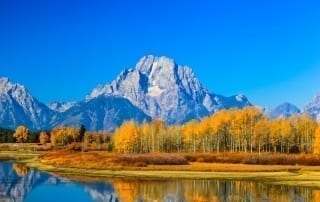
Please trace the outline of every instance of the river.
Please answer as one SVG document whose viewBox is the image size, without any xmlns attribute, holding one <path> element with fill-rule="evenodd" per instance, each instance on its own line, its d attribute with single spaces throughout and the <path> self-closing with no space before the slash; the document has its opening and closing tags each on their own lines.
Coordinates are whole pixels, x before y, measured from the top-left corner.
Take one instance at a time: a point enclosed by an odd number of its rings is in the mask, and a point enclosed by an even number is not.
<svg viewBox="0 0 320 202">
<path fill-rule="evenodd" d="M 282 201 L 320 201 L 320 190 L 312 188 L 268 184 L 254 181 L 215 180 L 183 180 L 179 179 L 171 180 L 122 179 L 113 179 L 91 178 L 78 176 L 68 177 L 60 177 L 56 175 L 42 172 L 11 162 L 0 162 L 0 201 L 52 202 L 75 201 L 79 202 L 92 201 L 101 201 L 112 202 L 116 201 L 133 202 L 152 202 L 160 201 L 169 202 L 199 201 Z"/>
</svg>

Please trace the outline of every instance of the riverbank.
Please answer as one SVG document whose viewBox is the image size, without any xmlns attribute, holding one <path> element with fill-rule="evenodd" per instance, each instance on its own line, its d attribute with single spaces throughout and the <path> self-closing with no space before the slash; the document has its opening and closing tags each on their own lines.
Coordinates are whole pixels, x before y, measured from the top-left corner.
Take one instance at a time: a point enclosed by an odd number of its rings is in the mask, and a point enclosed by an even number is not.
<svg viewBox="0 0 320 202">
<path fill-rule="evenodd" d="M 22 163 L 29 167 L 61 176 L 75 177 L 79 176 L 92 177 L 96 177 L 100 179 L 107 178 L 125 178 L 156 179 L 219 179 L 242 180 L 257 181 L 267 183 L 288 185 L 295 186 L 314 187 L 320 188 L 320 166 L 301 166 L 264 165 L 229 164 L 215 163 L 191 163 L 187 165 L 151 165 L 144 167 L 110 167 L 105 169 L 61 167 L 53 166 L 55 165 L 46 164 L 41 160 L 41 156 L 44 153 L 34 152 L 25 153 L 15 152 L 0 152 L 0 160 L 7 160 L 11 159 L 19 163 Z"/>
<path fill-rule="evenodd" d="M 0 151 L 0 161 L 14 160 L 19 161 L 23 161 L 29 159 L 34 159 L 34 160 L 38 158 L 39 156 L 39 155 L 43 154 L 43 152 L 27 151 L 22 151 L 24 152 L 18 151 Z"/>
</svg>

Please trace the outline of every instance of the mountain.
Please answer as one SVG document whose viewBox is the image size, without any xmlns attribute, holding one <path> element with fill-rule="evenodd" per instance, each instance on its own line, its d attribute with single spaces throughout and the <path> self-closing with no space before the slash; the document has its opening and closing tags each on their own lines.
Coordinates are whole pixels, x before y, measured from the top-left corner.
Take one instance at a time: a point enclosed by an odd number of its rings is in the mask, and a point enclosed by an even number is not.
<svg viewBox="0 0 320 202">
<path fill-rule="evenodd" d="M 320 94 L 319 94 L 315 96 L 311 102 L 307 104 L 304 108 L 304 112 L 308 113 L 309 114 L 314 118 L 319 121 L 320 121 Z"/>
<path fill-rule="evenodd" d="M 141 58 L 134 68 L 123 70 L 113 82 L 97 86 L 84 100 L 77 102 L 54 102 L 47 105 L 40 102 L 30 94 L 28 90 L 22 85 L 13 83 L 7 78 L 0 78 L 0 127 L 15 128 L 20 125 L 24 125 L 33 130 L 38 130 L 51 128 L 63 125 L 74 126 L 85 125 L 88 130 L 105 130 L 109 131 L 113 130 L 124 121 L 132 119 L 139 123 L 153 119 L 163 119 L 169 124 L 180 124 L 193 119 L 200 119 L 211 114 L 223 109 L 236 108 L 241 108 L 252 105 L 243 94 L 227 97 L 213 93 L 206 89 L 199 81 L 190 67 L 178 65 L 174 60 L 166 57 L 157 57 L 151 55 Z"/>
<path fill-rule="evenodd" d="M 110 131 L 121 125 L 123 121 L 130 120 L 134 120 L 140 123 L 151 120 L 151 118 L 145 114 L 139 109 L 134 106 L 126 98 L 107 96 L 100 96 L 90 100 L 91 101 L 69 102 L 56 102 L 46 105 L 40 102 L 30 94 L 28 90 L 21 84 L 14 84 L 7 78 L 0 78 L 0 126 L 15 129 L 18 125 L 23 125 L 32 130 L 40 130 L 64 125 L 69 126 L 78 126 L 82 124 L 85 125 L 88 130 L 103 130 Z"/>
<path fill-rule="evenodd" d="M 222 109 L 239 108 L 252 105 L 244 95 L 236 95 L 231 97 L 227 97 L 215 94 L 209 91 L 203 87 L 199 80 L 195 77 L 194 73 L 190 67 L 178 65 L 172 59 L 165 57 L 157 57 L 150 55 L 141 58 L 134 68 L 123 70 L 116 79 L 110 83 L 97 86 L 86 98 L 87 101 L 94 99 L 99 96 L 103 95 L 123 97 L 127 99 L 135 106 L 140 109 L 146 114 L 154 119 L 162 119 L 171 124 L 183 123 L 192 119 L 199 119 Z"/>
<path fill-rule="evenodd" d="M 267 111 L 267 115 L 271 118 L 284 118 L 289 117 L 298 114 L 302 113 L 301 112 L 301 110 L 296 106 L 290 103 L 286 102 L 276 107 L 272 110 L 268 112 Z"/>
<path fill-rule="evenodd" d="M 125 98 L 108 96 L 102 95 L 96 98 L 87 101 L 83 101 L 76 104 L 68 110 L 60 115 L 60 116 L 52 125 L 52 127 L 65 125 L 70 126 L 80 126 L 82 123 L 88 130 L 95 131 L 102 130 L 107 131 L 111 131 L 122 124 L 126 120 L 135 120 L 135 122 L 141 123 L 147 121 L 151 121 L 151 118 L 145 114 L 139 109 L 134 106 Z"/>
<path fill-rule="evenodd" d="M 16 84 L 12 83 L 9 79 L 4 77 L 5 78 L 0 78 L 0 126 L 8 128 L 15 128 L 19 125 L 24 125 L 31 129 L 36 129 L 45 128 L 50 125 L 50 121 L 54 119 L 57 114 L 46 106 L 33 97 L 29 92 L 24 86 L 20 84 Z"/>
<path fill-rule="evenodd" d="M 77 103 L 75 102 L 62 102 L 57 101 L 47 104 L 47 107 L 54 111 L 59 112 L 64 112 L 66 111 L 72 107 Z"/>
</svg>

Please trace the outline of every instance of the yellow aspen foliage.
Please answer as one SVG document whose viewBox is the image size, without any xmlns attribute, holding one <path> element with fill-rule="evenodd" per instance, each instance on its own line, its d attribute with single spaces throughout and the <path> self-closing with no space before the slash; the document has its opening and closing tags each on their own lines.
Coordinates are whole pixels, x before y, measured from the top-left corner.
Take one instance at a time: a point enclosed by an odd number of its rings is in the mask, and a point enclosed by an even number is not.
<svg viewBox="0 0 320 202">
<path fill-rule="evenodd" d="M 187 123 L 183 126 L 182 133 L 183 133 L 183 137 L 184 145 L 188 148 L 184 148 L 188 151 L 196 152 L 197 148 L 198 132 L 198 123 L 195 121 L 191 121 Z"/>
<path fill-rule="evenodd" d="M 313 143 L 313 153 L 318 154 L 320 154 L 320 127 L 319 125 L 316 129 Z"/>
<path fill-rule="evenodd" d="M 315 131 L 317 126 L 317 123 L 310 115 L 304 114 L 300 115 L 297 115 L 290 118 L 293 128 L 293 133 L 295 141 L 296 146 L 299 148 L 300 152 L 308 152 L 306 153 L 312 152 L 312 148 Z"/>
<path fill-rule="evenodd" d="M 134 121 L 124 122 L 115 132 L 114 135 L 114 142 L 115 150 L 120 153 L 138 153 L 140 152 L 139 143 L 139 129 L 137 126 Z"/>
<path fill-rule="evenodd" d="M 79 135 L 79 131 L 77 128 L 69 127 L 60 127 L 53 129 L 51 132 L 51 138 L 50 138 L 52 145 L 56 145 L 57 144 L 65 146 L 66 145 L 72 143 L 70 142 L 75 142 L 78 138 L 80 134 Z"/>
<path fill-rule="evenodd" d="M 267 119 L 261 119 L 255 124 L 254 129 L 253 135 L 254 139 L 254 143 L 257 148 L 258 148 L 258 152 L 260 152 L 263 145 L 265 145 L 267 146 L 266 149 L 269 150 L 269 144 L 270 126 L 270 121 Z"/>
<path fill-rule="evenodd" d="M 207 117 L 206 117 L 199 123 L 198 128 L 198 132 L 199 140 L 201 145 L 200 145 L 202 149 L 202 152 L 207 152 L 212 151 L 211 143 L 210 138 L 211 131 L 210 130 L 210 119 Z"/>
<path fill-rule="evenodd" d="M 13 136 L 16 140 L 18 143 L 22 143 L 26 142 L 28 137 L 30 133 L 29 129 L 24 126 L 19 126 L 16 130 L 14 134 L 13 135 Z"/>
<path fill-rule="evenodd" d="M 271 142 L 274 147 L 274 151 L 277 151 L 276 147 L 278 144 L 280 151 L 281 152 L 285 152 L 285 147 L 287 150 L 288 151 L 290 147 L 290 141 L 289 143 L 290 137 L 291 133 L 292 135 L 293 130 L 290 120 L 282 118 L 281 119 L 273 120 L 271 125 L 270 134 L 270 138 Z"/>
<path fill-rule="evenodd" d="M 113 139 L 114 146 L 114 150 L 121 153 L 138 153 L 161 152 L 218 152 L 222 151 L 235 152 L 272 152 L 295 153 L 299 151 L 308 153 L 313 151 L 313 146 L 317 143 L 317 139 L 314 138 L 315 134 L 315 130 L 318 125 L 314 119 L 307 115 L 298 115 L 294 117 L 271 120 L 258 108 L 254 107 L 247 107 L 242 109 L 236 109 L 222 110 L 214 114 L 199 121 L 191 121 L 181 126 L 168 126 L 163 120 L 155 120 L 150 123 L 145 123 L 141 125 L 137 125 L 132 121 L 126 122 L 115 131 Z"/>
</svg>

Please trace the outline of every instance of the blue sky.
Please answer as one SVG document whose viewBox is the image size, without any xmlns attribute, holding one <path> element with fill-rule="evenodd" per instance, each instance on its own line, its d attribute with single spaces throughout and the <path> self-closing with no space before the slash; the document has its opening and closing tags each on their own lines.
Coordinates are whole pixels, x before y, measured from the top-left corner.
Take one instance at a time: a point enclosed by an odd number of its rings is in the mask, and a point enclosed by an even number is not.
<svg viewBox="0 0 320 202">
<path fill-rule="evenodd" d="M 142 56 L 152 54 L 159 56 L 164 55 L 175 59 L 177 63 L 191 66 L 205 87 L 218 94 L 229 95 L 244 93 L 253 104 L 272 107 L 285 101 L 289 101 L 301 107 L 311 100 L 316 93 L 320 92 L 320 1 L 296 0 L 270 0 L 266 1 L 246 0 L 241 1 L 229 0 L 220 1 L 216 0 L 147 0 L 131 1 L 127 0 L 65 1 L 56 0 L 34 1 L 2 0 L 0 4 L 0 76 L 7 76 L 14 82 L 23 83 L 40 101 L 47 102 L 58 100 L 70 101 L 83 99 L 97 84 L 112 81 L 123 68 L 133 67 Z"/>
</svg>

